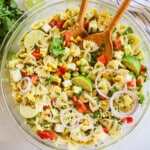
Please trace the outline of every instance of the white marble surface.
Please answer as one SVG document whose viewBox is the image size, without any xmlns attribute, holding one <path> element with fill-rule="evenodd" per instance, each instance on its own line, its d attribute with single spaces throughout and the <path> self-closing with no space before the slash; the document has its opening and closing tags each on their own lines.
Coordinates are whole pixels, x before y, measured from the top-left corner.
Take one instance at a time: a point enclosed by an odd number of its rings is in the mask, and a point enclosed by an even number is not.
<svg viewBox="0 0 150 150">
<path fill-rule="evenodd" d="M 18 133 L 17 127 L 13 122 L 12 124 L 12 120 L 9 119 L 8 115 L 8 111 L 3 106 L 3 112 L 1 107 L 0 106 L 0 150 L 40 150 L 44 150 L 47 148 L 39 148 L 36 146 L 32 144 L 19 132 Z M 104 150 L 150 150 L 150 143 L 149 139 L 150 131 L 150 107 L 147 112 L 141 122 L 131 134 L 117 144 L 114 145 Z M 22 1 L 18 0 L 17 0 L 21 6 Z M 1 98 L 1 94 L 0 97 Z"/>
</svg>

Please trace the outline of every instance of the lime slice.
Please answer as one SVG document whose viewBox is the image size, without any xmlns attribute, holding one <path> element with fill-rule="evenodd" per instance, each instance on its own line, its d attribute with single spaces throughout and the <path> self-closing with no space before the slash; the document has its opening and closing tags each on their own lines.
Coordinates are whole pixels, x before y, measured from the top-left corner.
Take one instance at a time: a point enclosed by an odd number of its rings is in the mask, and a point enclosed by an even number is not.
<svg viewBox="0 0 150 150">
<path fill-rule="evenodd" d="M 35 109 L 32 109 L 31 107 L 20 104 L 20 114 L 25 118 L 31 118 L 35 117 L 38 113 L 39 112 Z"/>
<path fill-rule="evenodd" d="M 72 83 L 77 86 L 81 87 L 81 88 L 91 92 L 93 88 L 93 86 L 92 81 L 88 78 L 84 76 L 80 76 L 82 75 L 78 76 L 77 76 L 72 79 Z"/>
<path fill-rule="evenodd" d="M 40 3 L 46 1 L 44 0 L 25 0 L 25 5 L 27 9 L 31 9 L 32 8 L 36 5 Z"/>
<path fill-rule="evenodd" d="M 39 41 L 39 40 L 44 39 L 45 35 L 45 33 L 39 30 L 34 30 L 30 32 L 25 36 L 24 41 L 24 45 L 26 49 L 27 47 L 27 49 Z"/>
<path fill-rule="evenodd" d="M 138 75 L 140 72 L 141 64 L 140 66 L 140 61 L 134 57 L 132 56 L 125 56 L 124 58 L 123 56 L 122 62 L 124 65 L 136 74 Z"/>
</svg>

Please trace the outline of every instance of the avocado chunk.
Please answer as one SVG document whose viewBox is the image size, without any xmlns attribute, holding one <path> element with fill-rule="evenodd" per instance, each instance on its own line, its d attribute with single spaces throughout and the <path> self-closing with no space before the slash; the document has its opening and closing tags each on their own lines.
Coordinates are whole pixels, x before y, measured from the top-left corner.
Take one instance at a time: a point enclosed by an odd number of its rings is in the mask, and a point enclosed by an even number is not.
<svg viewBox="0 0 150 150">
<path fill-rule="evenodd" d="M 122 63 L 129 69 L 135 73 L 137 75 L 140 73 L 141 65 L 139 60 L 133 56 L 124 56 L 122 59 Z"/>
</svg>

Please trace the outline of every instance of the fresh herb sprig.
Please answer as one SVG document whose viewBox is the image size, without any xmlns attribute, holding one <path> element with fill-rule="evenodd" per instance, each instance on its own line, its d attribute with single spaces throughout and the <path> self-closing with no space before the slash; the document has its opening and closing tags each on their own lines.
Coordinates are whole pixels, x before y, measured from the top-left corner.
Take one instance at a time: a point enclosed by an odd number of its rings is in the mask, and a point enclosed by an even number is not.
<svg viewBox="0 0 150 150">
<path fill-rule="evenodd" d="M 24 12 L 18 8 L 18 7 L 15 1 L 13 0 L 0 0 L 0 47 L 1 45 L 1 44 L 4 38 L 8 32 L 11 27 L 15 22 Z"/>
</svg>

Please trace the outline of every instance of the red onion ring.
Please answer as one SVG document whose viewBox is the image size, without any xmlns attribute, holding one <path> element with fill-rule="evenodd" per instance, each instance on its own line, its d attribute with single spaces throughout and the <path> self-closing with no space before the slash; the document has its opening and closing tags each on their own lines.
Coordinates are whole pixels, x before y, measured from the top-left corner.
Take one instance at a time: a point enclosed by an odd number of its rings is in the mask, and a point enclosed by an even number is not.
<svg viewBox="0 0 150 150">
<path fill-rule="evenodd" d="M 32 83 L 30 78 L 28 77 L 24 77 L 20 82 L 19 88 L 22 93 L 24 93 L 28 92 L 31 88 Z M 22 82 L 26 80 L 28 82 L 27 85 L 28 86 L 24 89 L 22 89 Z"/>
<path fill-rule="evenodd" d="M 61 111 L 60 118 L 62 125 L 66 128 L 71 128 L 69 129 L 73 128 L 78 125 L 79 121 L 81 117 L 81 114 L 74 109 L 70 108 L 68 108 L 66 109 Z M 74 121 L 73 119 L 73 125 L 71 126 L 67 125 L 64 121 L 64 117 L 63 119 L 65 112 L 68 112 L 69 114 L 69 111 L 72 111 L 76 113 L 77 117 Z"/>
<path fill-rule="evenodd" d="M 111 97 L 110 101 L 110 105 L 111 111 L 113 114 L 115 116 L 119 118 L 125 118 L 130 116 L 137 110 L 138 106 L 138 99 L 137 95 L 133 92 L 129 90 L 120 90 L 122 91 L 115 92 L 113 96 Z M 121 113 L 116 110 L 113 105 L 113 103 L 115 99 L 116 96 L 119 95 L 125 94 L 125 93 L 129 94 L 134 100 L 134 105 L 132 109 L 127 113 Z"/>
<path fill-rule="evenodd" d="M 118 73 L 118 70 L 110 69 L 106 69 L 104 70 L 97 75 L 95 82 L 95 87 L 98 93 L 102 96 L 107 99 L 110 99 L 112 97 L 109 97 L 106 95 L 102 93 L 102 92 L 98 87 L 98 80 L 102 75 L 103 73 L 108 72 L 114 72 Z M 127 85 L 126 87 L 126 82 L 125 82 L 125 86 L 124 89 L 126 89 Z M 123 80 L 125 81 L 126 81 L 127 80 Z M 119 74 L 120 74 L 120 73 L 119 72 Z"/>
</svg>

